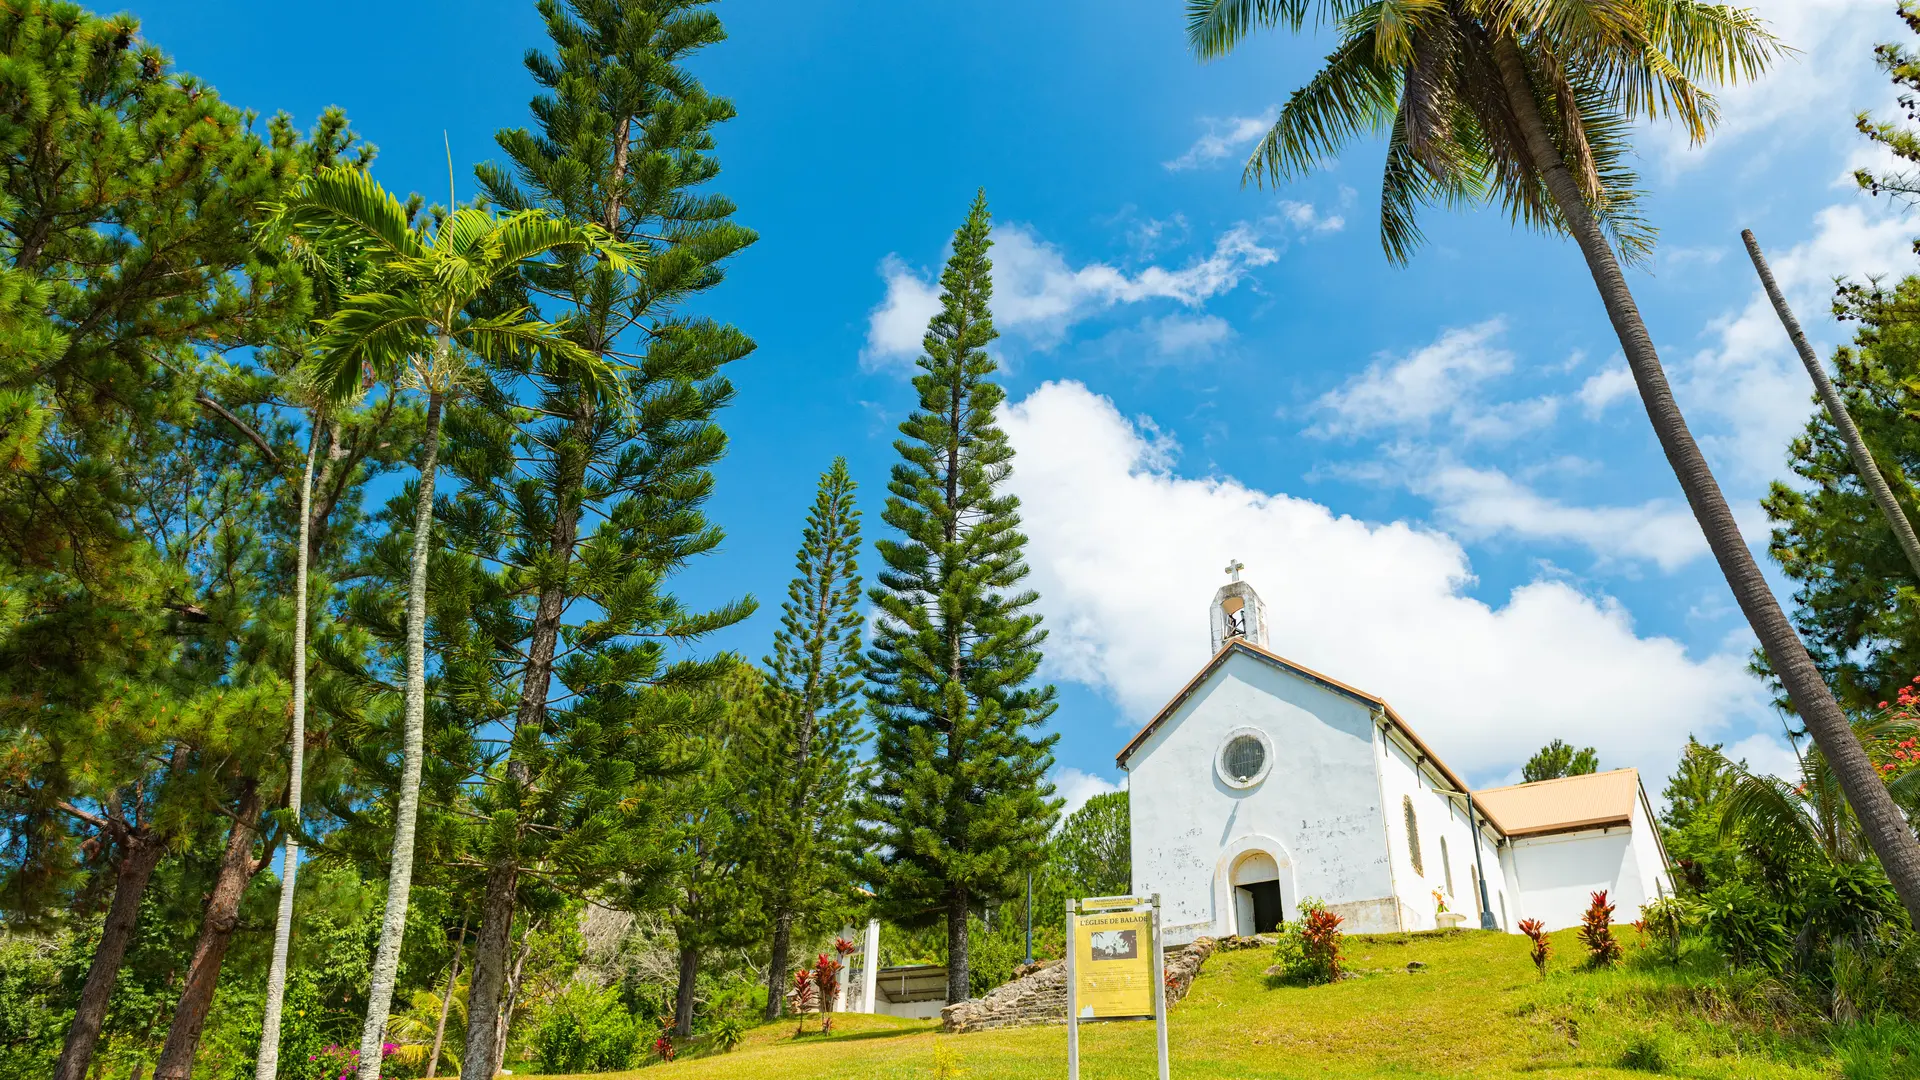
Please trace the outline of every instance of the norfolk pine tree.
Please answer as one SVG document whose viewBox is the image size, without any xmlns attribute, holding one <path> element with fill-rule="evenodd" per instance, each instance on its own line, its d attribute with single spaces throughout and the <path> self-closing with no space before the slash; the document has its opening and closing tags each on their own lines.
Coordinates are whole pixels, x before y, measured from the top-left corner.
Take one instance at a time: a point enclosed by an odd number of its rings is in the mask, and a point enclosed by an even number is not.
<svg viewBox="0 0 1920 1080">
<path fill-rule="evenodd" d="M 883 911 L 903 923 L 946 921 L 950 1002 L 968 999 L 968 914 L 973 905 L 1012 897 L 1057 816 L 1059 804 L 1045 778 L 1055 737 L 1033 735 L 1055 708 L 1052 685 L 1034 686 L 1044 637 L 1033 591 L 1017 591 L 1026 575 L 1016 498 L 998 490 L 1011 472 L 1012 448 L 994 418 L 1005 393 L 990 377 L 998 367 L 985 350 L 996 336 L 990 311 L 990 220 L 983 192 L 976 197 L 942 275 L 942 309 L 930 322 L 914 383 L 920 406 L 902 425 L 883 520 L 900 535 L 875 545 L 885 565 L 870 596 L 879 611 L 869 658 L 869 703 L 875 726 L 874 770 L 861 811 L 866 852 L 861 863 Z"/>
<path fill-rule="evenodd" d="M 807 519 L 773 652 L 765 661 L 766 684 L 758 705 L 759 720 L 746 733 L 742 752 L 752 780 L 753 818 L 763 836 L 755 846 L 763 860 L 756 872 L 763 910 L 771 923 L 765 1018 L 777 1019 L 783 1010 L 793 934 L 821 932 L 850 892 L 854 820 L 852 796 L 858 777 L 857 748 L 866 736 L 861 729 L 861 582 L 856 565 L 861 541 L 852 480 L 842 457 L 823 476 Z"/>
<path fill-rule="evenodd" d="M 722 539 L 701 513 L 727 440 L 714 418 L 733 396 L 721 369 L 754 347 L 737 329 L 677 313 L 679 305 L 721 283 L 721 264 L 756 238 L 732 220 L 733 203 L 703 189 L 720 171 L 712 152 L 712 129 L 734 115 L 730 102 L 709 95 L 681 63 L 725 34 L 704 0 L 546 0 L 540 5 L 556 54 L 529 53 L 526 65 L 544 91 L 532 104 L 538 128 L 498 134 L 514 171 L 483 166 L 479 179 L 493 202 L 511 209 L 543 209 L 562 219 L 603 228 L 647 255 L 644 273 L 622 278 L 588 258 L 543 269 L 524 280 L 579 349 L 618 365 L 629 410 L 607 409 L 566 366 L 536 365 L 523 373 L 537 407 L 514 449 L 522 468 L 484 481 L 510 537 L 502 562 L 532 602 L 508 647 L 522 657 L 509 756 L 480 799 L 491 820 L 478 839 L 488 867 L 468 998 L 467 1060 L 499 1059 L 499 1010 L 519 893 L 528 872 L 583 892 L 618 879 L 638 903 L 663 852 L 650 815 L 663 809 L 649 780 L 686 764 L 676 742 L 696 734 L 698 692 L 726 669 L 716 661 L 668 661 L 668 642 L 688 643 L 750 614 L 751 601 L 729 603 L 712 612 L 687 612 L 663 587 L 667 578 Z M 636 690 L 594 723 L 631 725 L 592 733 L 577 726 L 592 712 L 552 707 L 615 672 Z M 603 800 L 629 808 L 623 832 L 552 838 L 582 815 L 608 813 Z M 608 612 L 584 625 L 580 613 L 593 604 Z M 620 785 L 636 785 L 645 798 L 624 798 Z M 621 779 L 606 770 L 620 760 L 630 767 Z"/>
</svg>

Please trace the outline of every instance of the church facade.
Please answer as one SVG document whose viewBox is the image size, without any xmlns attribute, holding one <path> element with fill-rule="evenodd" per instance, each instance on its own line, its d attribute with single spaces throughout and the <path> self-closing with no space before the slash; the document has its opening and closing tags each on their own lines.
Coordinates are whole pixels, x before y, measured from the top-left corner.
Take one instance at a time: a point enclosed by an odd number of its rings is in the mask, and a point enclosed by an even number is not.
<svg viewBox="0 0 1920 1080">
<path fill-rule="evenodd" d="M 1474 792 L 1384 700 L 1269 651 L 1265 607 L 1234 564 L 1210 611 L 1212 658 L 1117 755 L 1128 775 L 1134 894 L 1160 894 L 1167 942 L 1265 931 L 1295 917 L 1302 898 L 1317 898 L 1342 917 L 1349 932 L 1386 932 L 1487 925 L 1515 933 L 1521 919 L 1540 918 L 1551 930 L 1578 924 L 1592 892 L 1607 889 L 1621 922 L 1636 918 L 1640 904 L 1672 891 L 1668 863 L 1639 774 L 1630 769 Z"/>
</svg>

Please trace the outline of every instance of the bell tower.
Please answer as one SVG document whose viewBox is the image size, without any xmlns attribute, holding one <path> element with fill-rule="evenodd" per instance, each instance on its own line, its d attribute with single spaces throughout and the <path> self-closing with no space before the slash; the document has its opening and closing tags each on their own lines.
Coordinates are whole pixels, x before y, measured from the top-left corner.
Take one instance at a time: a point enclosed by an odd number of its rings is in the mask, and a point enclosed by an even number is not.
<svg viewBox="0 0 1920 1080">
<path fill-rule="evenodd" d="M 1238 638 L 1260 647 L 1268 645 L 1268 631 L 1264 604 L 1251 586 L 1239 577 L 1244 565 L 1235 559 L 1225 569 L 1231 580 L 1216 592 L 1210 610 L 1211 651 L 1216 653 L 1232 639 Z"/>
</svg>

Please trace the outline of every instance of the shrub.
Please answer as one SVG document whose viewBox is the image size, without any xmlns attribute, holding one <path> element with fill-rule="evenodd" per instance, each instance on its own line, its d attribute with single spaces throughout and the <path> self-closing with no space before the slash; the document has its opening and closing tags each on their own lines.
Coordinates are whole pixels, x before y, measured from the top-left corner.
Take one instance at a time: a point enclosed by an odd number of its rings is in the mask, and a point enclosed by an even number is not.
<svg viewBox="0 0 1920 1080">
<path fill-rule="evenodd" d="M 1613 966 L 1621 959 L 1622 949 L 1611 928 L 1611 921 L 1615 906 L 1607 902 L 1607 890 L 1591 893 L 1590 906 L 1584 914 L 1579 936 L 1587 948 L 1589 965 L 1597 968 Z"/>
<path fill-rule="evenodd" d="M 1327 910 L 1318 900 L 1302 904 L 1302 940 L 1303 962 L 1312 981 L 1319 983 L 1330 983 L 1339 978 L 1342 958 L 1340 950 L 1343 934 L 1340 928 L 1343 918 Z"/>
<path fill-rule="evenodd" d="M 1631 1036 L 1623 1049 L 1619 1061 L 1621 1068 L 1654 1073 L 1671 1073 L 1680 1063 L 1681 1056 L 1668 1033 L 1660 1029 Z"/>
<path fill-rule="evenodd" d="M 1714 889 L 1703 898 L 1699 906 L 1700 921 L 1715 946 L 1728 961 L 1736 966 L 1754 965 L 1779 970 L 1788 954 L 1790 938 L 1778 908 L 1745 882 L 1729 882 Z"/>
<path fill-rule="evenodd" d="M 743 1040 L 747 1029 L 746 1023 L 738 1017 L 728 1016 L 718 1020 L 711 1026 L 710 1037 L 714 1045 L 722 1052 L 729 1052 L 738 1047 Z"/>
<path fill-rule="evenodd" d="M 1551 945 L 1543 921 L 1536 918 L 1522 919 L 1517 926 L 1532 942 L 1531 958 L 1542 978 L 1546 977 L 1548 960 L 1551 953 Z"/>
<path fill-rule="evenodd" d="M 1691 904 L 1676 895 L 1670 895 L 1642 905 L 1640 922 L 1649 937 L 1658 956 L 1674 965 L 1679 965 L 1682 933 L 1694 924 L 1695 915 Z"/>
<path fill-rule="evenodd" d="M 1301 920 L 1282 925 L 1278 933 L 1274 967 L 1270 972 L 1290 983 L 1315 985 L 1333 982 L 1340 976 L 1342 930 L 1338 929 L 1343 918 L 1326 910 L 1324 904 L 1317 899 L 1307 898 L 1300 903 Z"/>
<path fill-rule="evenodd" d="M 620 999 L 617 989 L 595 987 L 589 983 L 573 983 L 541 1010 L 531 1043 L 539 1070 L 548 1073 L 579 1073 L 623 1070 L 632 1067 L 641 1036 L 634 1019 Z"/>
</svg>

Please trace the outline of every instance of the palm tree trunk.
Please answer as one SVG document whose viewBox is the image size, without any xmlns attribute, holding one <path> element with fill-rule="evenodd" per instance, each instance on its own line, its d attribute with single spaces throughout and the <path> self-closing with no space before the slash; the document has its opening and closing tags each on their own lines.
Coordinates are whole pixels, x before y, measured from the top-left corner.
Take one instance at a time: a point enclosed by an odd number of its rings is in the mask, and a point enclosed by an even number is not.
<svg viewBox="0 0 1920 1080">
<path fill-rule="evenodd" d="M 234 819 L 172 1021 L 154 1072 L 154 1080 L 189 1080 L 202 1031 L 209 1014 L 225 956 L 240 922 L 240 903 L 257 866 L 252 851 L 263 806 L 257 779 L 245 780 Z"/>
<path fill-rule="evenodd" d="M 1493 53 L 1508 101 L 1532 159 L 1589 266 L 1657 436 L 1733 594 L 1800 716 L 1834 769 L 1862 827 L 1915 925 L 1920 928 L 1920 847 L 1760 571 L 1703 456 L 1673 398 L 1662 365 L 1616 259 L 1551 138 L 1536 101 L 1524 59 L 1512 38 L 1501 34 L 1493 43 Z"/>
<path fill-rule="evenodd" d="M 299 534 L 296 558 L 295 611 L 292 650 L 292 710 L 289 741 L 289 772 L 287 799 L 290 821 L 285 838 L 280 892 L 266 994 L 261 1042 L 256 1061 L 256 1080 L 277 1080 L 282 1007 L 284 999 L 299 852 L 296 831 L 301 814 L 305 724 L 308 615 L 308 577 L 312 528 L 310 519 L 315 463 L 321 441 L 322 426 L 316 414 L 306 459 L 299 502 Z"/>
<path fill-rule="evenodd" d="M 406 664 L 402 774 L 398 793 L 390 869 L 380 939 L 373 966 L 367 1015 L 363 1029 L 359 1073 L 361 1080 L 380 1080 L 385 1031 L 394 993 L 409 899 L 424 750 L 426 592 L 433 517 L 433 500 L 443 397 L 438 390 L 429 393 L 418 489 L 407 601 Z"/>
<path fill-rule="evenodd" d="M 1852 458 L 1861 480 L 1884 515 L 1916 578 L 1920 582 L 1920 540 L 1877 465 L 1852 419 L 1843 399 L 1836 391 L 1777 284 L 1751 230 L 1743 230 L 1742 236 L 1767 294 L 1810 376 L 1823 403 Z"/>
<path fill-rule="evenodd" d="M 127 829 L 114 842 L 122 854 L 115 868 L 114 896 L 85 979 L 54 1075 L 54 1080 L 85 1080 L 102 1029 L 112 991 L 136 927 L 141 899 L 166 848 L 162 838 L 143 830 Z"/>
<path fill-rule="evenodd" d="M 436 1076 L 444 1040 L 446 1025 L 456 988 L 464 950 L 467 923 L 464 917 L 460 933 L 437 1021 L 425 1076 L 429 1080 Z"/>
</svg>

